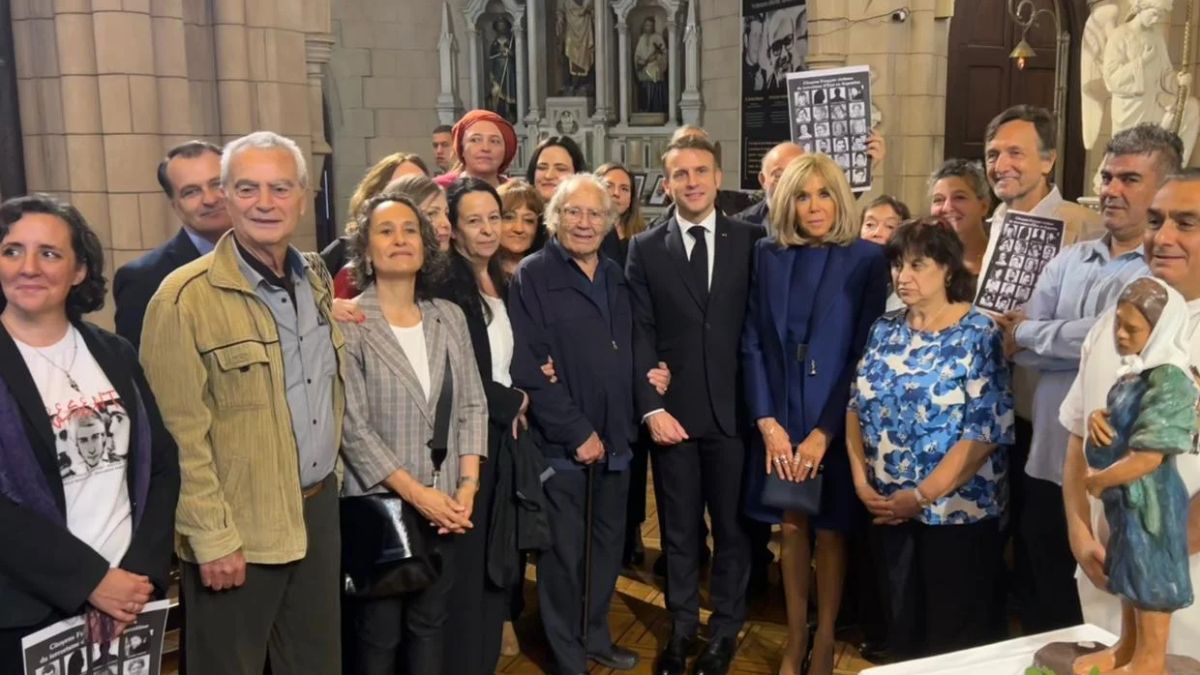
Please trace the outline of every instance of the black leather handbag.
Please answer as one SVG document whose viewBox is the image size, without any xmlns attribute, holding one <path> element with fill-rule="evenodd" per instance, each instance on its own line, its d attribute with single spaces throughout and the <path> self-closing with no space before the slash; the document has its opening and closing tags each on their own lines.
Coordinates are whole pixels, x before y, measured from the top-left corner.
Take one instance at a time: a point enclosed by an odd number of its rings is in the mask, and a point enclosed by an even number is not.
<svg viewBox="0 0 1200 675">
<path fill-rule="evenodd" d="M 819 469 L 817 475 L 802 482 L 792 482 L 779 477 L 777 473 L 768 474 L 761 498 L 764 505 L 786 511 L 798 512 L 810 515 L 815 515 L 820 512 L 823 476 Z"/>
<path fill-rule="evenodd" d="M 441 573 L 442 560 L 436 544 L 437 531 L 418 510 L 391 491 L 384 493 L 341 498 L 340 505 L 343 581 L 343 592 L 349 597 L 373 599 L 391 597 L 424 589 L 433 584 Z M 452 398 L 452 375 L 447 357 L 442 389 L 436 406 L 434 436 L 428 443 L 436 477 L 447 455 L 449 422 Z"/>
</svg>

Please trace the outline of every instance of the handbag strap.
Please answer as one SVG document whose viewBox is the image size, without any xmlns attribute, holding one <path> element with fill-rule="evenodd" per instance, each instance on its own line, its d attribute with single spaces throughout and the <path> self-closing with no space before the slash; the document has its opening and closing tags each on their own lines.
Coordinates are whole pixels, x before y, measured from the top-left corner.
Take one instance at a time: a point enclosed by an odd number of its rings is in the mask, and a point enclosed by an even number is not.
<svg viewBox="0 0 1200 675">
<path fill-rule="evenodd" d="M 435 474 L 439 472 L 448 452 L 448 440 L 453 394 L 452 371 L 448 352 L 444 368 L 442 387 L 436 406 L 433 438 L 427 443 L 430 450 Z"/>
</svg>

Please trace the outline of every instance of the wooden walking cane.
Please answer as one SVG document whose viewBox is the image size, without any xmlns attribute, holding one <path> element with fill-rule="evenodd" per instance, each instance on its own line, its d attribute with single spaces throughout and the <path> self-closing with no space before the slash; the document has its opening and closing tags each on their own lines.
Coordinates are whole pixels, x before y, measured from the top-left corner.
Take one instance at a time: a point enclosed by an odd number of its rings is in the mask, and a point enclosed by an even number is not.
<svg viewBox="0 0 1200 675">
<path fill-rule="evenodd" d="M 590 600 L 592 561 L 592 540 L 594 464 L 588 464 L 587 469 L 584 523 L 585 527 L 584 566 L 583 613 L 581 621 L 581 636 L 586 652 L 588 640 L 588 628 L 590 609 Z"/>
</svg>

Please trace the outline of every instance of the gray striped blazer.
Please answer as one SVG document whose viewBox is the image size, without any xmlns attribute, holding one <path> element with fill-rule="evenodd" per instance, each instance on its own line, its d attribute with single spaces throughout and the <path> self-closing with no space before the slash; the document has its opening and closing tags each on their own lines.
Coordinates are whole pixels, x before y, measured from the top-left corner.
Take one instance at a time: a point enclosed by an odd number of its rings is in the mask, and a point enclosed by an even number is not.
<svg viewBox="0 0 1200 675">
<path fill-rule="evenodd" d="M 343 494 L 347 496 L 384 492 L 387 488 L 380 483 L 400 467 L 426 486 L 433 483 L 433 466 L 427 442 L 433 437 L 436 406 L 442 388 L 447 353 L 453 377 L 453 393 L 447 455 L 436 487 L 452 496 L 457 484 L 459 455 L 487 455 L 487 407 L 464 316 L 455 304 L 442 300 L 419 300 L 429 365 L 430 393 L 426 399 L 415 373 L 380 309 L 376 287 L 372 284 L 357 300 L 366 318 L 362 324 L 341 324 L 346 340 L 346 410 L 341 450 L 346 466 Z"/>
</svg>

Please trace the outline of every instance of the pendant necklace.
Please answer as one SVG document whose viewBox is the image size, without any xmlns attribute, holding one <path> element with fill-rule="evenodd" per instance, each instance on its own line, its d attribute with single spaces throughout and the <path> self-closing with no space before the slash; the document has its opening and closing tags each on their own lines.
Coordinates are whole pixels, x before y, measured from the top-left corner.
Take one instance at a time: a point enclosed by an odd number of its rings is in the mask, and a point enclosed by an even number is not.
<svg viewBox="0 0 1200 675">
<path fill-rule="evenodd" d="M 41 349 L 34 347 L 32 348 L 34 352 L 48 363 L 61 372 L 67 379 L 69 386 L 78 394 L 82 395 L 82 391 L 70 372 L 75 363 L 78 351 L 78 335 L 72 326 L 70 330 L 72 335 L 72 348 L 70 360 L 66 368 L 63 367 L 49 357 L 43 354 Z"/>
</svg>

